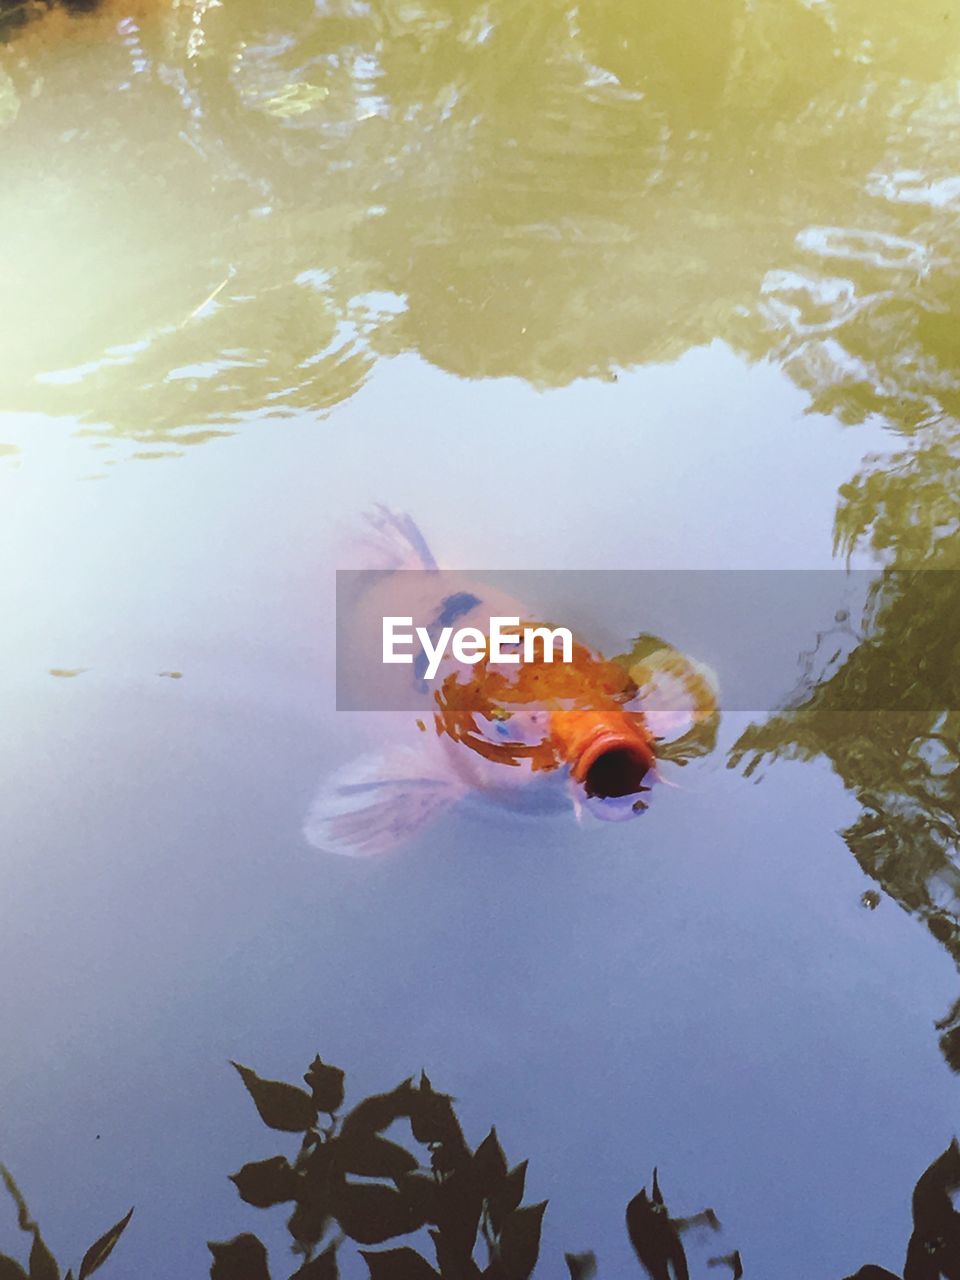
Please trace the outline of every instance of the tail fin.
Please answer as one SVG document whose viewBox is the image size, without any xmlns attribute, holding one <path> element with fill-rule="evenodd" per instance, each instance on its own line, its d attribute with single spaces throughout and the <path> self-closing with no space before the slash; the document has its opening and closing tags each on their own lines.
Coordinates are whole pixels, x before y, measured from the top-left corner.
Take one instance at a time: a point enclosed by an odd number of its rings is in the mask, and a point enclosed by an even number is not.
<svg viewBox="0 0 960 1280">
<path fill-rule="evenodd" d="M 363 528 L 350 539 L 345 549 L 346 557 L 356 562 L 354 567 L 384 571 L 407 570 L 437 570 L 438 566 L 421 531 L 408 514 L 394 511 L 379 503 L 372 511 L 365 514 Z"/>
<path fill-rule="evenodd" d="M 463 788 L 454 778 L 446 776 L 418 751 L 408 747 L 399 747 L 386 754 L 363 756 L 339 769 L 321 786 L 308 811 L 303 828 L 304 836 L 311 845 L 330 852 L 359 857 L 383 853 L 409 839 L 460 798 Z"/>
</svg>

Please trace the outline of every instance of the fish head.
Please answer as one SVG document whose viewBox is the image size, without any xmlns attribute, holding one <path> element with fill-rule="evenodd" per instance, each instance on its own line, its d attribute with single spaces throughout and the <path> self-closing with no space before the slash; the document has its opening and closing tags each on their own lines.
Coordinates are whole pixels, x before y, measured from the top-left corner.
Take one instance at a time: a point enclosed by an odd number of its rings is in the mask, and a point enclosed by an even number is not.
<svg viewBox="0 0 960 1280">
<path fill-rule="evenodd" d="M 570 784 L 574 791 L 574 797 L 596 816 L 606 820 L 629 820 L 646 810 L 641 794 L 650 788 L 644 784 L 656 763 L 653 741 L 642 715 L 624 710 L 614 704 L 600 707 L 557 710 L 551 716 L 551 731 L 558 753 L 569 771 Z"/>
<path fill-rule="evenodd" d="M 522 663 L 504 670 L 481 660 L 468 674 L 447 677 L 437 695 L 437 732 L 458 748 L 452 759 L 463 777 L 475 786 L 525 786 L 539 774 L 551 774 L 567 783 L 574 804 L 610 821 L 635 817 L 646 808 L 644 781 L 655 765 L 654 740 L 641 710 L 623 706 L 636 689 L 623 667 L 574 642 L 572 663 Z"/>
<path fill-rule="evenodd" d="M 647 811 L 645 795 L 659 775 L 660 760 L 681 763 L 712 750 L 718 718 L 715 688 L 707 670 L 655 637 L 639 637 L 630 653 L 611 660 L 574 640 L 571 660 L 523 662 L 505 668 L 485 660 L 445 677 L 435 695 L 436 733 L 453 748 L 451 760 L 467 785 L 495 789 L 523 787 L 543 773 L 565 780 L 574 807 L 606 821 L 627 821 Z"/>
</svg>

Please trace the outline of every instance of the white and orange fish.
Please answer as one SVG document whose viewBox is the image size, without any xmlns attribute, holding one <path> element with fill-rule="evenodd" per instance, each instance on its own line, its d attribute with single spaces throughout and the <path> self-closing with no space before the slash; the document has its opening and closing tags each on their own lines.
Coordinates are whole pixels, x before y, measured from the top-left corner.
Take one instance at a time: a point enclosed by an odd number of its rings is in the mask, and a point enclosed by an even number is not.
<svg viewBox="0 0 960 1280">
<path fill-rule="evenodd" d="M 320 788 L 303 824 L 307 841 L 323 850 L 356 856 L 379 854 L 407 841 L 448 808 L 472 796 L 530 814 L 566 808 L 608 820 L 630 819 L 646 811 L 651 784 L 660 778 L 659 761 L 682 764 L 713 749 L 719 718 L 715 681 L 708 669 L 654 636 L 641 635 L 627 653 L 608 660 L 574 637 L 567 661 L 525 661 L 519 654 L 510 666 L 495 663 L 485 655 L 466 664 L 445 653 L 433 681 L 424 680 L 423 662 L 403 669 L 422 706 L 400 720 L 415 733 L 340 767 Z M 433 637 L 456 626 L 487 634 L 493 616 L 530 620 L 521 604 L 493 588 L 440 569 L 411 517 L 381 507 L 368 518 L 361 547 L 366 566 L 380 572 L 363 575 L 359 598 L 353 602 L 350 648 L 356 667 L 374 680 L 382 673 L 381 620 L 403 614 L 429 620 L 425 630 Z"/>
</svg>

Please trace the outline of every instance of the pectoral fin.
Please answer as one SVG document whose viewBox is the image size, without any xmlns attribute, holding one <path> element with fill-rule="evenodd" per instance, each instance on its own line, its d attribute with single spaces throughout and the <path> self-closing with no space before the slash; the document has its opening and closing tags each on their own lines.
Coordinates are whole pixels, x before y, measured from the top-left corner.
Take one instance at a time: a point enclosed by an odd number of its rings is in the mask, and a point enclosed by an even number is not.
<svg viewBox="0 0 960 1280">
<path fill-rule="evenodd" d="M 359 857 L 383 853 L 409 840 L 462 796 L 463 788 L 454 777 L 449 777 L 429 759 L 415 749 L 401 747 L 385 753 L 363 756 L 337 770 L 319 789 L 306 816 L 303 831 L 308 842 L 318 848 L 343 855 Z"/>
<path fill-rule="evenodd" d="M 648 727 L 656 740 L 656 758 L 682 764 L 693 758 L 707 754 L 714 749 L 720 719 L 717 678 L 708 667 L 688 657 L 658 637 L 643 635 L 638 637 L 629 653 L 620 656 L 617 661 L 626 668 L 638 690 L 628 706 L 642 712 Z"/>
</svg>

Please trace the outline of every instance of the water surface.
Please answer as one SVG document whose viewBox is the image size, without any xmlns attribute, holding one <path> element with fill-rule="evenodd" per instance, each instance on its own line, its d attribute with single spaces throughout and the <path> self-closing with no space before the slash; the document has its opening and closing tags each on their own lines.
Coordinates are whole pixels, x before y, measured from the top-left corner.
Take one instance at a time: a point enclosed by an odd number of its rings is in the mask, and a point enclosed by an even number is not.
<svg viewBox="0 0 960 1280">
<path fill-rule="evenodd" d="M 260 1230 L 281 1272 L 284 1220 L 243 1206 L 225 1174 L 273 1152 L 226 1060 L 294 1080 L 317 1051 L 346 1068 L 357 1097 L 420 1069 L 457 1097 L 472 1142 L 494 1122 L 511 1159 L 530 1158 L 529 1195 L 549 1199 L 540 1272 L 560 1275 L 563 1250 L 596 1249 L 604 1276 L 635 1273 L 622 1208 L 658 1163 L 671 1204 L 716 1207 L 751 1276 L 840 1277 L 870 1260 L 901 1272 L 914 1182 L 956 1129 L 958 1041 L 943 1020 L 958 988 L 956 594 L 888 584 L 840 672 L 815 662 L 796 706 L 726 713 L 717 750 L 662 790 L 643 819 L 617 826 L 454 812 L 390 858 L 366 863 L 321 855 L 304 844 L 300 822 L 319 778 L 365 743 L 364 724 L 334 711 L 332 602 L 338 538 L 374 501 L 412 512 L 444 565 L 498 569 L 808 569 L 960 567 L 956 372 L 959 10 L 953 3 L 686 4 L 435 3 L 123 5 L 79 20 L 55 13 L 12 32 L 0 59 L 0 541 L 4 887 L 1 899 L 2 1148 L 56 1252 L 72 1259 L 133 1201 L 138 1212 L 110 1265 L 141 1277 L 206 1274 L 206 1240 Z M 624 642 L 647 626 L 610 603 L 589 620 L 598 643 Z M 951 714 L 872 711 L 917 680 Z M 828 617 L 813 617 L 784 678 L 792 684 Z M 861 713 L 836 711 L 844 680 L 863 690 Z"/>
</svg>

